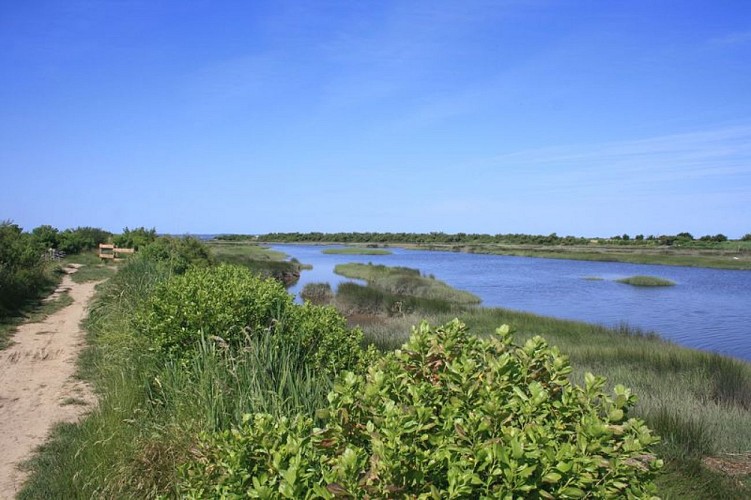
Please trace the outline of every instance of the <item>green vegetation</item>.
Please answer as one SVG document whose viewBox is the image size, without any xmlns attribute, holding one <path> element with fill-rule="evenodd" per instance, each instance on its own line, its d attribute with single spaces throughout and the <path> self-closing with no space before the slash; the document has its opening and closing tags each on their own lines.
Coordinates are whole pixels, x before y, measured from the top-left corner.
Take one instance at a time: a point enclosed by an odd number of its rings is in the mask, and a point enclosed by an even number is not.
<svg viewBox="0 0 751 500">
<path fill-rule="evenodd" d="M 381 265 L 350 263 L 335 266 L 334 272 L 349 278 L 365 280 L 370 287 L 379 291 L 403 297 L 410 297 L 439 300 L 468 305 L 481 303 L 479 297 L 465 291 L 457 290 L 431 276 L 427 277 L 421 275 L 419 270 L 402 267 L 389 267 Z"/>
<path fill-rule="evenodd" d="M 627 284 L 635 286 L 646 287 L 675 286 L 675 282 L 665 279 L 657 277 L 637 275 L 635 276 L 615 280 L 619 283 Z"/>
<path fill-rule="evenodd" d="M 278 283 L 255 276 L 246 269 L 188 256 L 191 245 L 168 245 L 168 256 L 148 247 L 126 261 L 98 293 L 87 323 L 90 347 L 81 370 L 95 385 L 101 401 L 82 423 L 62 425 L 29 466 L 34 473 L 19 498 L 69 498 L 240 497 L 252 490 L 264 497 L 404 497 L 412 494 L 498 497 L 501 492 L 521 497 L 650 496 L 653 478 L 660 494 L 668 498 L 749 498 L 748 481 L 730 479 L 702 465 L 702 459 L 751 450 L 751 368 L 747 363 L 679 347 L 625 326 L 615 329 L 472 305 L 475 301 L 451 302 L 448 285 L 423 290 L 433 279 L 413 270 L 367 266 L 348 268 L 370 284 L 362 289 L 364 303 L 413 292 L 411 309 L 375 314 L 348 318 L 361 321 L 363 330 L 349 328 L 334 308 L 295 304 Z M 321 286 L 307 290 L 325 300 L 332 291 Z M 374 343 L 384 354 L 358 346 Z M 641 419 L 662 439 L 658 444 Z M 439 300 L 451 310 L 433 308 Z M 504 323 L 516 330 L 514 341 Z"/>
<path fill-rule="evenodd" d="M 323 305 L 330 304 L 335 296 L 329 283 L 309 283 L 305 285 L 300 293 L 302 299 L 317 305 Z"/>
<path fill-rule="evenodd" d="M 296 498 L 406 498 L 513 497 L 558 498 L 648 496 L 656 492 L 652 479 L 662 463 L 649 453 L 656 439 L 640 421 L 626 416 L 635 399 L 627 388 L 616 386 L 612 397 L 602 391 L 605 381 L 588 373 L 584 387 L 572 385 L 567 376 L 571 370 L 565 359 L 538 337 L 521 346 L 514 345 L 506 327 L 487 340 L 471 335 L 458 320 L 434 329 L 423 322 L 402 349 L 383 356 L 364 374 L 350 373 L 339 379 L 329 397 L 328 407 L 319 413 L 325 424 L 317 429 L 311 416 L 277 420 L 270 414 L 247 415 L 238 428 L 204 436 L 196 458 L 185 468 L 180 494 L 194 498 L 238 496 Z"/>
<path fill-rule="evenodd" d="M 256 236 L 234 235 L 225 235 L 217 238 L 232 241 L 281 242 L 290 243 L 334 243 L 357 244 L 385 244 L 389 243 L 427 245 L 522 245 L 545 246 L 585 246 L 593 244 L 604 244 L 618 246 L 669 247 L 673 246 L 699 248 L 729 248 L 740 241 L 751 241 L 743 238 L 737 241 L 731 241 L 724 234 L 706 235 L 696 239 L 691 233 L 684 232 L 673 235 L 637 235 L 633 238 L 626 234 L 603 238 L 595 238 L 568 236 L 561 237 L 554 233 L 547 235 L 513 234 L 494 234 L 463 233 L 449 234 L 441 232 L 421 233 L 380 233 L 370 232 L 330 233 L 312 232 L 310 233 L 272 233 Z"/>
<path fill-rule="evenodd" d="M 87 227 L 79 227 L 75 229 L 67 229 L 59 233 L 57 240 L 47 247 L 56 249 L 66 254 L 74 254 L 91 250 L 96 249 L 100 243 L 106 243 L 113 235 L 109 232 L 99 228 Z"/>
<path fill-rule="evenodd" d="M 138 250 L 157 240 L 157 233 L 155 228 L 147 229 L 144 227 L 140 227 L 132 230 L 127 227 L 125 227 L 120 235 L 116 235 L 113 239 L 113 243 L 118 247 L 123 248 L 131 248 Z"/>
<path fill-rule="evenodd" d="M 289 287 L 299 280 L 301 270 L 310 268 L 294 259 L 286 261 L 287 255 L 282 252 L 276 251 L 260 245 L 243 241 L 223 240 L 216 240 L 208 243 L 211 252 L 216 261 L 245 267 L 258 275 L 275 278 Z"/>
<path fill-rule="evenodd" d="M 582 279 L 589 281 L 601 281 L 605 280 L 601 277 L 595 276 L 586 276 Z"/>
<path fill-rule="evenodd" d="M 346 248 L 330 248 L 322 250 L 322 253 L 327 254 L 361 255 L 389 255 L 393 253 L 390 250 L 374 248 L 358 247 L 348 247 Z"/>
<path fill-rule="evenodd" d="M 192 460 L 198 435 L 226 430 L 240 424 L 243 414 L 261 412 L 279 417 L 313 413 L 324 406 L 332 377 L 342 369 L 356 369 L 369 355 L 360 349 L 361 332 L 347 328 L 345 320 L 333 308 L 295 305 L 280 283 L 253 276 L 247 269 L 198 261 L 182 275 L 174 265 L 191 255 L 164 255 L 147 246 L 127 261 L 99 291 L 87 322 L 91 347 L 84 357 L 83 374 L 94 382 L 100 398 L 97 408 L 79 425 L 62 425 L 29 466 L 35 472 L 19 498 L 152 498 L 159 494 L 175 495 L 178 467 Z M 161 313 L 172 307 L 174 320 Z"/>
<path fill-rule="evenodd" d="M 200 346 L 199 339 L 209 336 L 231 350 L 241 349 L 249 338 L 264 336 L 274 340 L 268 343 L 271 349 L 278 349 L 281 344 L 294 346 L 302 364 L 333 374 L 356 363 L 359 350 L 358 332 L 346 330 L 344 319 L 332 308 L 294 305 L 292 298 L 278 281 L 271 279 L 262 280 L 243 267 L 221 265 L 217 267 L 195 268 L 155 286 L 140 312 L 135 315 L 134 330 L 150 342 L 150 349 L 167 359 L 185 360 L 193 356 Z"/>
<path fill-rule="evenodd" d="M 550 235 L 502 234 L 495 235 L 483 234 L 469 234 L 465 233 L 447 234 L 442 232 L 420 233 L 378 233 L 370 232 L 330 233 L 312 232 L 310 233 L 273 233 L 249 237 L 257 241 L 296 243 L 314 243 L 377 244 L 395 243 L 404 244 L 458 244 L 462 245 L 490 243 L 497 244 L 540 244 L 545 245 L 570 244 L 585 244 L 589 242 L 589 238 L 583 238 L 570 236 L 560 237 L 554 233 Z M 233 235 L 237 239 L 242 239 L 241 235 Z"/>
<path fill-rule="evenodd" d="M 216 257 L 223 261 L 235 257 L 242 257 L 254 260 L 269 261 L 282 261 L 286 259 L 287 255 L 283 253 L 258 244 L 243 242 L 228 242 L 220 240 L 206 242 L 207 244 Z"/>
<path fill-rule="evenodd" d="M 45 246 L 32 234 L 24 233 L 19 226 L 6 221 L 0 224 L 0 320 L 18 315 L 22 307 L 39 298 L 46 292 L 50 291 L 58 280 L 50 272 L 52 268 L 45 259 Z"/>
<path fill-rule="evenodd" d="M 657 448 L 657 455 L 666 461 L 665 471 L 656 479 L 664 498 L 748 498 L 751 493 L 751 480 L 732 479 L 702 466 L 702 459 L 708 456 L 723 458 L 746 453 L 751 447 L 751 366 L 747 363 L 718 355 L 687 349 L 661 340 L 657 336 L 622 326 L 613 329 L 585 323 L 562 320 L 498 308 L 474 308 L 448 313 L 436 313 L 418 310 L 405 316 L 382 317 L 375 321 L 360 317 L 366 341 L 374 344 L 384 351 L 394 350 L 408 339 L 411 326 L 425 319 L 433 324 L 441 324 L 457 316 L 474 332 L 490 332 L 499 324 L 508 324 L 517 332 L 515 336 L 522 342 L 540 335 L 570 358 L 573 369 L 571 380 L 582 381 L 588 371 L 606 376 L 610 388 L 620 384 L 630 387 L 638 398 L 632 414 L 643 419 L 663 439 Z"/>
<path fill-rule="evenodd" d="M 186 237 L 178 238 L 165 236 L 158 238 L 140 250 L 144 259 L 162 263 L 168 266 L 171 273 L 178 274 L 182 274 L 192 266 L 197 266 L 201 267 L 209 265 L 214 262 L 212 254 L 206 246 L 197 239 L 193 237 Z"/>
</svg>

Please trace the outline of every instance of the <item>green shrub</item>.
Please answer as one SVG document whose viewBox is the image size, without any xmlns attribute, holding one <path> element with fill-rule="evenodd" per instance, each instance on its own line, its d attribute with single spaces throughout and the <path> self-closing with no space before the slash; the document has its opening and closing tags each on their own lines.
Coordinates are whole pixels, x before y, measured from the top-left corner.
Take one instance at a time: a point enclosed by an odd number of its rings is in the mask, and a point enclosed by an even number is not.
<svg viewBox="0 0 751 500">
<path fill-rule="evenodd" d="M 20 308 L 29 301 L 35 299 L 55 281 L 49 274 L 42 255 L 46 249 L 33 235 L 23 232 L 21 227 L 9 221 L 2 221 L 0 225 L 0 319 L 18 314 Z"/>
<path fill-rule="evenodd" d="M 513 345 L 507 327 L 499 328 L 495 337 L 486 340 L 470 335 L 458 319 L 435 330 L 423 322 L 403 348 L 380 359 L 363 376 L 349 372 L 340 377 L 329 397 L 329 407 L 318 415 L 327 420 L 323 428 L 315 428 L 313 420 L 305 416 L 277 419 L 265 414 L 247 415 L 241 426 L 231 431 L 203 435 L 193 461 L 182 467 L 181 494 L 194 498 L 218 497 L 299 498 L 517 498 L 648 497 L 656 491 L 652 479 L 661 462 L 648 453 L 657 440 L 641 421 L 626 416 L 635 401 L 629 390 L 616 385 L 614 398 L 603 392 L 604 379 L 587 374 L 584 388 L 569 383 L 570 368 L 566 359 L 537 336 L 522 346 Z"/>
<path fill-rule="evenodd" d="M 201 337 L 217 336 L 233 347 L 242 344 L 246 336 L 268 331 L 272 326 L 272 322 L 292 306 L 292 299 L 280 284 L 272 280 L 262 280 L 243 268 L 225 265 L 212 268 L 194 268 L 157 286 L 148 300 L 144 311 L 137 316 L 137 329 L 153 343 L 155 349 L 171 357 L 181 358 L 186 357 L 195 350 Z"/>
<path fill-rule="evenodd" d="M 123 233 L 114 237 L 113 241 L 116 246 L 124 248 L 133 248 L 138 250 L 153 242 L 157 239 L 156 228 L 146 229 L 144 226 L 130 230 L 127 226 L 123 229 Z"/>
<path fill-rule="evenodd" d="M 74 229 L 68 229 L 58 234 L 58 249 L 66 253 L 71 254 L 79 253 L 83 251 L 97 248 L 99 244 L 107 242 L 111 238 L 111 233 L 100 228 L 88 227 L 78 227 Z"/>
<path fill-rule="evenodd" d="M 309 301 L 314 304 L 329 304 L 333 299 L 334 295 L 330 283 L 308 283 L 303 288 L 300 294 L 301 298 L 306 301 Z"/>
<path fill-rule="evenodd" d="M 196 351 L 203 338 L 216 337 L 231 350 L 245 347 L 249 338 L 270 334 L 278 343 L 290 343 L 294 345 L 300 357 L 316 369 L 322 369 L 333 374 L 343 369 L 352 369 L 359 361 L 362 332 L 347 328 L 346 321 L 335 309 L 307 304 L 303 306 L 295 305 L 292 298 L 278 281 L 258 277 L 242 266 L 221 265 L 217 267 L 193 268 L 157 286 L 136 318 L 136 329 L 152 343 L 153 349 L 173 359 L 187 359 Z"/>
<path fill-rule="evenodd" d="M 361 361 L 362 351 L 360 346 L 363 336 L 361 330 L 348 328 L 346 319 L 332 306 L 318 306 L 308 303 L 302 305 L 295 305 L 292 311 L 291 320 L 284 324 L 280 324 L 276 334 L 280 341 L 284 343 L 290 342 L 299 346 L 302 353 L 310 365 L 316 369 L 320 369 L 330 374 L 335 374 L 345 369 L 355 369 Z"/>
<path fill-rule="evenodd" d="M 168 267 L 170 271 L 179 274 L 185 273 L 190 266 L 205 266 L 213 263 L 213 258 L 208 247 L 196 238 L 190 237 L 177 238 L 165 236 L 158 238 L 152 242 L 143 246 L 139 252 L 144 258 L 155 262 L 159 262 Z"/>
</svg>

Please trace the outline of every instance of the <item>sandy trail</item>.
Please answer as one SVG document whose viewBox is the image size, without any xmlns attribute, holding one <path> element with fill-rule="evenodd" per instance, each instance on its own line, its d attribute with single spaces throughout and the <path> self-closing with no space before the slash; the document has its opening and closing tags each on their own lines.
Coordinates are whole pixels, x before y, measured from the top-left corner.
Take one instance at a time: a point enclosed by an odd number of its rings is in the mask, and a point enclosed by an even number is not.
<svg viewBox="0 0 751 500">
<path fill-rule="evenodd" d="M 14 344 L 0 352 L 0 499 L 13 498 L 21 488 L 26 474 L 18 469 L 18 465 L 30 457 L 34 449 L 44 443 L 53 425 L 59 422 L 72 422 L 88 411 L 95 400 L 91 388 L 81 381 L 73 378 L 76 368 L 76 361 L 85 344 L 85 335 L 80 325 L 85 316 L 87 304 L 94 292 L 95 283 L 74 283 L 69 275 L 77 270 L 77 266 L 71 265 L 67 270 L 59 289 L 66 289 L 75 302 L 37 323 L 32 323 L 21 325 L 13 338 Z"/>
</svg>

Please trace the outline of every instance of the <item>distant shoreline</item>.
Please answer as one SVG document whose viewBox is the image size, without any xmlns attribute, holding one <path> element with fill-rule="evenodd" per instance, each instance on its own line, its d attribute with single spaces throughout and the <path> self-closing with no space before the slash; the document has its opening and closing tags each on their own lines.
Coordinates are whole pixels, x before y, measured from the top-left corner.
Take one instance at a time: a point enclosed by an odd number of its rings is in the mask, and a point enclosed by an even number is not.
<svg viewBox="0 0 751 500">
<path fill-rule="evenodd" d="M 387 243 L 367 243 L 372 248 L 387 248 L 391 247 L 415 250 L 454 252 L 572 260 L 635 263 L 636 264 L 693 267 L 733 270 L 751 270 L 751 252 L 733 252 L 726 250 L 698 249 L 666 247 L 624 247 L 612 245 L 582 246 L 523 245 L 465 244 L 423 244 L 391 242 Z M 338 241 L 315 242 L 301 241 L 279 241 L 257 240 L 258 244 L 269 245 L 305 245 L 316 246 L 339 245 L 356 246 L 351 243 Z"/>
</svg>

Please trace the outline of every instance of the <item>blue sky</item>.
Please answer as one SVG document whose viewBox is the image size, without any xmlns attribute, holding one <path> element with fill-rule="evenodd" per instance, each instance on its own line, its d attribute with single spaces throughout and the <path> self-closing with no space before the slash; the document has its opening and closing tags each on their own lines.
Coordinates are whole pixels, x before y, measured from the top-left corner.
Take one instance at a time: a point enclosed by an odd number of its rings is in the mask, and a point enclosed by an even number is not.
<svg viewBox="0 0 751 500">
<path fill-rule="evenodd" d="M 723 233 L 735 238 L 751 231 L 751 1 L 407 1 L 401 2 L 265 1 L 66 1 L 0 3 L 0 183 L 0 219 L 10 219 L 27 229 L 46 223 L 62 228 L 88 224 L 114 230 L 141 225 L 172 233 L 303 231 L 432 231 L 577 235 Z"/>
</svg>

